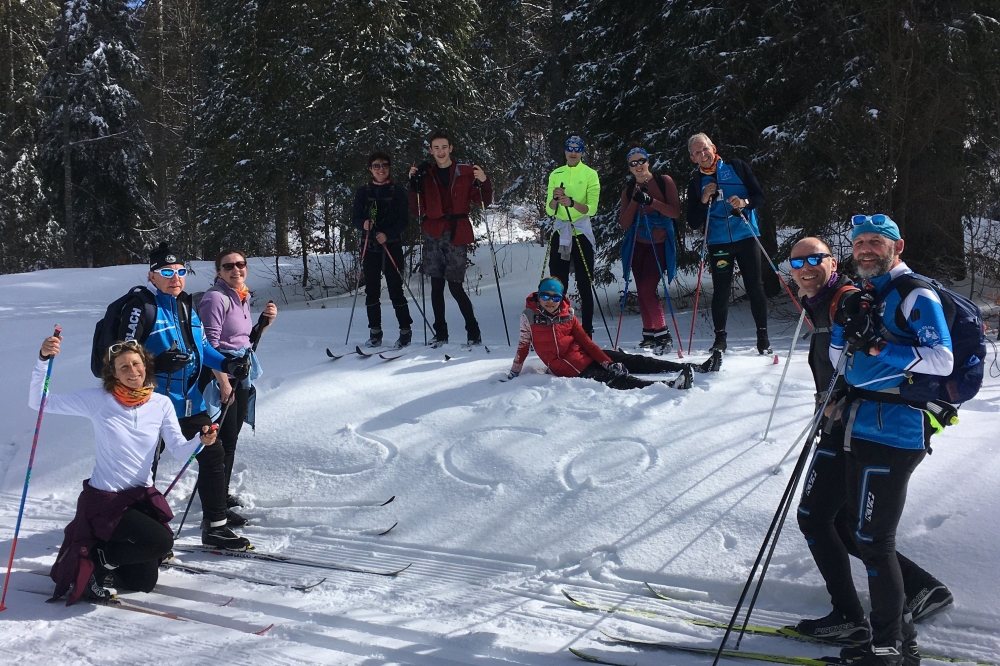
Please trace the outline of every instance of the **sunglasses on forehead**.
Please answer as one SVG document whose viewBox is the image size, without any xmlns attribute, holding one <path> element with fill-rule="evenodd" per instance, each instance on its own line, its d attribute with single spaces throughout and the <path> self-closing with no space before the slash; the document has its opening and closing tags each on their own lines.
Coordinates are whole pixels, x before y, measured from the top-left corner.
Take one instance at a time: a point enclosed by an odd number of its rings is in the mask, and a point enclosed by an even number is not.
<svg viewBox="0 0 1000 666">
<path fill-rule="evenodd" d="M 140 344 L 134 340 L 115 343 L 109 346 L 107 356 L 107 361 L 110 362 L 113 355 L 117 354 L 123 350 L 129 350 L 138 352 L 141 348 Z"/>
<path fill-rule="evenodd" d="M 540 293 L 539 298 L 543 301 L 550 301 L 554 303 L 559 303 L 564 298 L 560 295 L 547 293 Z"/>
<path fill-rule="evenodd" d="M 877 214 L 872 216 L 860 215 L 856 215 L 852 217 L 852 225 L 856 227 L 861 226 L 870 221 L 873 225 L 880 226 L 892 221 L 889 217 L 883 214 Z"/>
<path fill-rule="evenodd" d="M 826 257 L 832 257 L 832 255 L 825 253 L 816 253 L 801 257 L 789 258 L 790 266 L 794 269 L 801 269 L 807 261 L 810 266 L 818 266 Z"/>
<path fill-rule="evenodd" d="M 166 278 L 172 278 L 176 275 L 178 277 L 185 277 L 188 269 L 182 268 L 178 269 L 166 268 L 160 268 L 153 272 L 157 273 Z"/>
<path fill-rule="evenodd" d="M 647 159 L 643 158 L 639 158 L 628 162 L 629 166 L 633 168 L 637 166 L 647 164 Z"/>
</svg>

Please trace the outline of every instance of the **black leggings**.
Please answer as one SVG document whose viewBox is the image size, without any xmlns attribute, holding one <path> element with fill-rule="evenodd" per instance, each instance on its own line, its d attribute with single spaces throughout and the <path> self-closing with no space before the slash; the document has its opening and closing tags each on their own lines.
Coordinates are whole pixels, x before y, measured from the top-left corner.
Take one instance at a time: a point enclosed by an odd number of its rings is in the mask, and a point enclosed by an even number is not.
<svg viewBox="0 0 1000 666">
<path fill-rule="evenodd" d="M 225 484 L 227 496 L 229 492 L 229 486 L 234 463 L 238 437 L 247 414 L 250 389 L 243 388 L 239 380 L 231 379 L 230 381 L 234 386 L 235 402 L 230 405 L 224 420 L 221 424 L 217 441 L 217 445 L 221 445 L 224 452 Z"/>
<path fill-rule="evenodd" d="M 202 506 L 203 517 L 206 521 L 225 525 L 226 515 L 227 477 L 225 465 L 226 451 L 218 443 L 204 447 L 196 459 L 199 464 L 197 487 Z M 206 411 L 178 420 L 184 437 L 190 439 L 200 432 L 202 426 L 211 425 L 212 421 Z"/>
<path fill-rule="evenodd" d="M 446 283 L 464 318 L 467 333 L 480 333 L 471 301 L 464 290 L 462 282 L 447 281 L 443 278 L 431 277 L 431 297 L 434 316 L 434 328 L 435 334 L 442 338 L 448 338 L 448 329 L 445 311 L 444 288 Z"/>
<path fill-rule="evenodd" d="M 112 535 L 105 549 L 105 553 L 108 564 L 117 566 L 114 572 L 124 587 L 134 591 L 150 592 L 157 582 L 159 562 L 173 548 L 173 533 L 158 521 L 136 508 L 130 508 L 125 513 Z"/>
<path fill-rule="evenodd" d="M 689 364 L 678 363 L 663 359 L 611 350 L 603 350 L 614 363 L 622 363 L 630 373 L 649 374 L 655 374 L 680 371 Z M 611 388 L 622 390 L 647 387 L 656 382 L 641 379 L 631 376 L 620 377 L 602 367 L 599 363 L 593 362 L 582 372 L 580 376 L 598 381 L 607 385 Z"/>
<path fill-rule="evenodd" d="M 843 449 L 844 428 L 838 424 L 828 433 L 824 432 L 805 477 L 805 483 L 797 514 L 798 523 L 819 570 L 825 581 L 834 608 L 853 618 L 862 617 L 864 612 L 853 581 L 849 557 L 862 558 L 853 534 L 859 520 L 847 507 L 846 454 Z M 925 587 L 936 584 L 936 579 L 897 551 L 896 555 L 906 596 L 912 597 Z"/>
<path fill-rule="evenodd" d="M 708 250 L 713 286 L 712 308 L 713 322 L 716 331 L 725 331 L 735 264 L 739 265 L 755 324 L 758 329 L 767 329 L 767 302 L 761 278 L 761 255 L 755 239 L 751 237 L 737 242 L 709 246 Z"/>
<path fill-rule="evenodd" d="M 389 260 L 384 251 L 369 250 L 365 255 L 363 264 L 366 292 L 366 307 L 370 329 L 381 329 L 382 323 L 380 300 L 383 273 L 391 302 L 400 328 L 410 328 L 412 323 L 404 290 L 403 281 L 398 270 L 403 268 L 403 249 L 399 242 L 385 244 L 396 265 Z"/>
<path fill-rule="evenodd" d="M 569 260 L 563 260 L 559 254 L 560 232 L 553 232 L 551 240 L 549 270 L 553 276 L 559 278 L 567 289 L 569 284 L 570 263 L 573 262 L 581 309 L 581 324 L 589 336 L 593 337 L 594 300 L 590 277 L 594 266 L 594 250 L 588 238 L 581 234 L 575 236 L 571 244 L 571 255 Z"/>
</svg>

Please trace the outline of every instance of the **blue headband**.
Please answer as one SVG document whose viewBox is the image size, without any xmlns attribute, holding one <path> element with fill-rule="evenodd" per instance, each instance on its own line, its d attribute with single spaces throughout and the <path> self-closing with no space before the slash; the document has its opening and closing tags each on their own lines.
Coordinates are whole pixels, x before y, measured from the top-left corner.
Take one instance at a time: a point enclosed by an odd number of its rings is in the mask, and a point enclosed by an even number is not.
<svg viewBox="0 0 1000 666">
<path fill-rule="evenodd" d="M 649 161 L 649 155 L 642 147 L 636 147 L 631 149 L 628 153 L 626 157 L 626 161 L 630 161 L 634 155 L 640 154 Z"/>
<path fill-rule="evenodd" d="M 573 135 L 566 140 L 565 145 L 565 149 L 573 148 L 577 148 L 582 151 L 585 149 L 585 144 L 582 138 L 576 135 Z"/>
<path fill-rule="evenodd" d="M 564 289 L 561 281 L 555 278 L 546 278 L 540 282 L 538 289 L 538 293 L 549 293 L 563 295 L 564 293 Z"/>
</svg>

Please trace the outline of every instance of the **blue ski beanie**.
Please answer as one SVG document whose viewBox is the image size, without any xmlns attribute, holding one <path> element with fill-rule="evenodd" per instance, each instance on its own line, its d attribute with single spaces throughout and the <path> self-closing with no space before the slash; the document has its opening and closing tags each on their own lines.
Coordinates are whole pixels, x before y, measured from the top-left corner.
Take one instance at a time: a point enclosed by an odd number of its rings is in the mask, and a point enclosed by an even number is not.
<svg viewBox="0 0 1000 666">
<path fill-rule="evenodd" d="M 538 288 L 538 293 L 546 293 L 557 294 L 561 296 L 564 295 L 564 289 L 561 281 L 553 277 L 548 277 L 541 281 Z"/>
<path fill-rule="evenodd" d="M 565 141 L 565 149 L 568 150 L 571 148 L 577 149 L 582 152 L 585 148 L 585 144 L 582 138 L 574 134 Z"/>
<path fill-rule="evenodd" d="M 628 153 L 626 157 L 626 162 L 631 161 L 634 156 L 640 154 L 649 161 L 649 156 L 647 152 L 643 148 L 639 147 L 633 147 Z"/>
<path fill-rule="evenodd" d="M 856 239 L 860 235 L 866 233 L 873 233 L 881 235 L 893 241 L 900 240 L 901 236 L 898 226 L 892 219 L 885 215 L 875 215 L 873 216 L 864 216 L 867 218 L 862 224 L 853 226 L 852 241 Z M 876 224 L 874 218 L 878 218 L 880 223 Z M 862 216 L 854 216 L 859 219 Z"/>
</svg>

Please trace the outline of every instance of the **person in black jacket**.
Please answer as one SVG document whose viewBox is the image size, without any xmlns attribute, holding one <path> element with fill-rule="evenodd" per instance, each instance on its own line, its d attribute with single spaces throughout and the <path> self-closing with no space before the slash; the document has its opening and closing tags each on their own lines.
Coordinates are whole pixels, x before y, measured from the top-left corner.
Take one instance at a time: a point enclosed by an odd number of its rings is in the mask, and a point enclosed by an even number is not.
<svg viewBox="0 0 1000 666">
<path fill-rule="evenodd" d="M 731 288 L 736 264 L 740 267 L 756 330 L 758 351 L 762 354 L 770 353 L 767 325 L 767 302 L 761 278 L 761 254 L 754 237 L 760 237 L 758 215 L 764 204 L 764 194 L 748 164 L 737 159 L 723 161 L 708 136 L 700 132 L 690 137 L 688 145 L 691 160 L 699 166 L 687 189 L 687 206 L 688 224 L 694 230 L 702 229 L 706 223 L 709 265 L 713 284 L 712 313 L 716 338 L 711 348 L 725 351 L 727 347 L 726 327 Z"/>
<path fill-rule="evenodd" d="M 408 346 L 412 338 L 412 321 L 404 291 L 401 271 L 403 267 L 403 253 L 401 237 L 408 223 L 408 197 L 403 187 L 392 182 L 390 157 L 385 152 L 377 151 L 368 156 L 368 167 L 371 177 L 369 183 L 357 189 L 354 200 L 352 220 L 355 227 L 364 231 L 367 240 L 362 267 L 366 289 L 366 304 L 371 338 L 365 343 L 367 347 L 381 347 L 383 336 L 380 301 L 382 273 L 384 273 L 389 294 L 400 329 L 399 338 L 394 346 L 400 348 Z"/>
<path fill-rule="evenodd" d="M 833 641 L 867 642 L 872 636 L 852 579 L 849 556 L 861 557 L 853 536 L 857 520 L 847 509 L 846 456 L 844 450 L 844 426 L 838 419 L 828 419 L 822 429 L 820 442 L 811 462 L 797 513 L 798 523 L 827 586 L 834 609 L 824 618 L 803 620 L 795 627 L 800 633 Z M 837 262 L 827 245 L 818 238 L 805 238 L 797 243 L 790 253 L 791 273 L 798 286 L 803 306 L 815 327 L 811 340 L 808 360 L 815 380 L 817 405 L 822 403 L 835 370 L 830 360 L 829 350 L 832 325 L 831 308 L 847 290 L 854 289 L 852 279 L 837 272 Z M 907 558 L 897 552 L 906 598 L 903 612 L 912 616 L 911 622 L 925 618 L 952 603 L 954 598 L 948 588 Z M 842 378 L 834 389 L 835 394 L 843 389 L 845 383 Z M 915 643 L 903 645 L 915 651 Z M 826 411 L 833 412 L 833 400 Z"/>
</svg>

